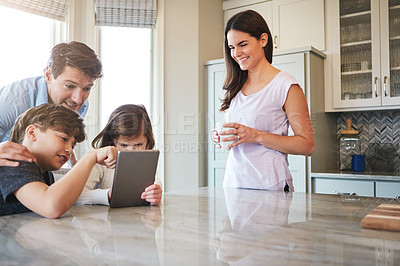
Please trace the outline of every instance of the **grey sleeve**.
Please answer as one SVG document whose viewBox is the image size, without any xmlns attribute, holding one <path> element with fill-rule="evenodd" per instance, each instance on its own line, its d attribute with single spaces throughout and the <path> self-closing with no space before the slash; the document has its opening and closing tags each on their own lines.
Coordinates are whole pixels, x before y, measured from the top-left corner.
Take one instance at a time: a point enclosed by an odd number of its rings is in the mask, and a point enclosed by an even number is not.
<svg viewBox="0 0 400 266">
<path fill-rule="evenodd" d="M 34 163 L 19 161 L 20 165 L 17 167 L 0 167 L 0 192 L 3 198 L 4 202 L 9 203 L 18 202 L 14 194 L 14 192 L 23 186 L 29 183 L 34 182 L 41 182 L 45 183 L 43 178 L 41 174 L 39 166 Z"/>
</svg>

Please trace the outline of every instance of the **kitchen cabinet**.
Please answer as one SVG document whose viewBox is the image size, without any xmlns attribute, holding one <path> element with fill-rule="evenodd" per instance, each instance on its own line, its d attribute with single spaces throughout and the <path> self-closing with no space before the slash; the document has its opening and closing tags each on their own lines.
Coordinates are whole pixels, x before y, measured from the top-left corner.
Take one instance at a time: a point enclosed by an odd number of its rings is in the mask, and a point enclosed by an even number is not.
<svg viewBox="0 0 400 266">
<path fill-rule="evenodd" d="M 333 194 L 339 194 L 350 195 L 354 194 L 358 196 L 365 196 L 387 198 L 400 198 L 400 180 L 398 181 L 393 180 L 393 177 L 387 177 L 388 181 L 384 181 L 381 176 L 379 180 L 369 177 L 362 177 L 362 175 L 355 175 L 358 177 L 348 178 L 334 178 L 318 174 L 318 176 L 314 173 L 312 177 L 312 193 Z"/>
<path fill-rule="evenodd" d="M 272 1 L 262 1 L 264 2 L 247 5 L 241 6 L 244 4 L 242 1 L 239 7 L 230 8 L 225 10 L 224 13 L 224 26 L 225 26 L 228 20 L 234 15 L 240 12 L 245 11 L 249 9 L 253 10 L 259 13 L 265 20 L 272 33 L 273 29 Z M 237 5 L 232 5 L 235 6 Z"/>
<path fill-rule="evenodd" d="M 376 182 L 376 197 L 395 198 L 400 198 L 400 182 L 386 182 L 378 181 L 380 182 Z"/>
<path fill-rule="evenodd" d="M 364 196 L 374 197 L 374 181 L 348 180 L 331 179 L 323 178 L 313 178 L 313 193 L 332 194 L 336 194 Z"/>
<path fill-rule="evenodd" d="M 289 73 L 294 76 L 304 90 L 309 106 L 311 119 L 313 123 L 316 145 L 316 147 L 324 147 L 324 149 L 316 149 L 313 155 L 310 157 L 295 155 L 288 155 L 289 165 L 289 169 L 292 175 L 295 190 L 300 192 L 311 191 L 311 181 L 310 177 L 311 171 L 331 169 L 336 166 L 336 158 L 335 153 L 326 151 L 332 151 L 337 144 L 336 137 L 336 117 L 324 112 L 323 99 L 323 86 L 324 80 L 323 76 L 324 58 L 324 54 L 312 47 L 301 48 L 283 51 L 275 51 L 273 59 L 273 65 L 279 69 Z M 224 122 L 224 114 L 219 111 L 223 94 L 222 88 L 225 75 L 224 59 L 210 61 L 205 64 L 207 79 L 207 135 L 215 126 L 216 122 Z M 218 148 L 208 139 L 207 160 L 208 186 L 221 186 L 224 175 L 224 171 L 228 152 Z"/>
<path fill-rule="evenodd" d="M 292 49 L 297 47 L 312 46 L 322 51 L 325 50 L 325 39 L 324 0 L 273 0 L 269 1 L 251 0 L 229 0 L 223 2 L 223 7 L 225 20 L 225 24 L 234 15 L 242 11 L 251 9 L 261 14 L 267 22 L 273 38 L 275 49 L 280 50 Z"/>
<path fill-rule="evenodd" d="M 325 50 L 325 35 L 324 4 L 323 0 L 273 0 L 273 31 L 274 42 L 277 49 L 288 49 L 310 45 L 322 51 Z"/>
<path fill-rule="evenodd" d="M 400 0 L 326 0 L 327 42 L 332 44 L 327 53 L 333 56 L 328 56 L 327 65 L 327 72 L 330 77 L 326 84 L 326 111 L 372 110 L 387 109 L 400 109 Z"/>
</svg>

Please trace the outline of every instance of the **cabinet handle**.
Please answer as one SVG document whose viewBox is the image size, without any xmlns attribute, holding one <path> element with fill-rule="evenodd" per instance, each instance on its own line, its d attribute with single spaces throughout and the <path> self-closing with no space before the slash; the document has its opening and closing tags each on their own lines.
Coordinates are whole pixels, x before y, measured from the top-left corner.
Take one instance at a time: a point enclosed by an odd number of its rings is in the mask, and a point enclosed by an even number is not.
<svg viewBox="0 0 400 266">
<path fill-rule="evenodd" d="M 274 48 L 277 49 L 278 47 L 277 42 L 277 38 L 279 38 L 275 35 L 273 38 L 273 40 Z"/>
<path fill-rule="evenodd" d="M 387 97 L 388 96 L 387 93 L 387 76 L 384 76 L 384 96 Z"/>
<path fill-rule="evenodd" d="M 374 89 L 375 97 L 378 97 L 377 91 L 377 87 L 378 79 L 379 78 L 375 77 L 374 82 Z"/>
<path fill-rule="evenodd" d="M 343 192 L 333 191 L 332 195 L 333 193 L 334 195 L 349 196 L 356 196 L 358 195 L 354 192 L 349 192 L 351 193 L 347 192 Z"/>
</svg>

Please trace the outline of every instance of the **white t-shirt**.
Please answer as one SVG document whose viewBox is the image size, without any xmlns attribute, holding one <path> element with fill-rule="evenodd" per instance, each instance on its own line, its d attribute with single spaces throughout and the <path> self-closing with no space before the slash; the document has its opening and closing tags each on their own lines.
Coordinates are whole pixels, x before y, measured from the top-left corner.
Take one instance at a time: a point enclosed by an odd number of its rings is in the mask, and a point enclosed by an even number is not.
<svg viewBox="0 0 400 266">
<path fill-rule="evenodd" d="M 228 156 L 223 186 L 227 188 L 231 187 L 238 188 L 269 189 L 282 189 L 287 179 L 291 185 L 291 175 L 288 168 L 287 154 L 268 148 L 260 144 L 252 143 L 243 143 L 231 149 Z M 284 136 L 288 135 L 289 122 L 285 111 L 282 110 L 286 100 L 289 89 L 293 84 L 299 84 L 290 74 L 281 71 L 272 79 L 266 87 L 256 93 L 246 96 L 240 91 L 232 100 L 229 108 L 226 113 L 226 122 L 236 122 L 255 129 L 272 133 Z"/>
</svg>

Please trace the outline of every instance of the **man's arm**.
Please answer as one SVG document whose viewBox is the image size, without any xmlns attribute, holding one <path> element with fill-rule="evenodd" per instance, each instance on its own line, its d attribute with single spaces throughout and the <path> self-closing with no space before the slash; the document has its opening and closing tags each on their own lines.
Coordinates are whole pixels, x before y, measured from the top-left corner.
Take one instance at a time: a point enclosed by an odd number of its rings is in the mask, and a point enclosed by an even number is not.
<svg viewBox="0 0 400 266">
<path fill-rule="evenodd" d="M 9 161 L 12 160 L 18 160 L 31 162 L 36 161 L 32 154 L 29 151 L 26 147 L 20 144 L 11 142 L 7 141 L 3 143 L 0 143 L 0 166 L 8 166 L 15 167 L 19 165 L 19 162 L 13 161 Z"/>
<path fill-rule="evenodd" d="M 34 159 L 30 152 L 23 146 L 19 144 L 8 142 L 8 134 L 18 116 L 29 108 L 32 104 L 31 99 L 27 93 L 26 85 L 23 81 L 10 84 L 0 89 L 0 143 L 0 166 L 18 166 L 19 162 L 12 162 L 9 160 L 19 160 L 32 162 Z"/>
<path fill-rule="evenodd" d="M 94 150 L 85 155 L 64 177 L 55 183 L 49 186 L 41 182 L 32 182 L 23 186 L 15 192 L 15 195 L 22 204 L 31 210 L 47 218 L 58 218 L 68 210 L 76 201 L 81 193 L 92 168 L 95 163 L 105 164 L 107 167 L 114 168 L 115 166 L 117 155 L 117 149 L 114 147 L 105 147 L 105 148 Z"/>
</svg>

